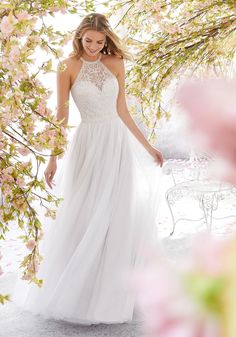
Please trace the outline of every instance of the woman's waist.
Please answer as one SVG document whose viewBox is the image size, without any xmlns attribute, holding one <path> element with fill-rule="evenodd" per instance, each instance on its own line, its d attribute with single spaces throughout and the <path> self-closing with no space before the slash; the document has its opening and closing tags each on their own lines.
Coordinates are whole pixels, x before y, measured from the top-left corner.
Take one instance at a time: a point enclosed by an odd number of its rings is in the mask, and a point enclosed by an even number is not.
<svg viewBox="0 0 236 337">
<path fill-rule="evenodd" d="M 117 112 L 112 112 L 114 113 L 96 114 L 82 114 L 81 112 L 81 122 L 84 123 L 90 123 L 105 122 L 113 120 L 120 119 L 120 118 Z"/>
</svg>

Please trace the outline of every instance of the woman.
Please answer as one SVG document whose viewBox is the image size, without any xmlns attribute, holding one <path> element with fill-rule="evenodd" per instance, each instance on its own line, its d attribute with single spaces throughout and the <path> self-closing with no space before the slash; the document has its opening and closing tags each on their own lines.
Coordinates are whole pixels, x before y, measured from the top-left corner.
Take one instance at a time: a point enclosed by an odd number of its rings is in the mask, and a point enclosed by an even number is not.
<svg viewBox="0 0 236 337">
<path fill-rule="evenodd" d="M 64 71 L 57 71 L 58 105 L 57 119 L 64 119 L 64 124 L 68 122 L 68 103 L 70 91 L 81 115 L 81 122 L 66 153 L 56 186 L 64 199 L 58 211 L 55 223 L 45 237 L 43 254 L 44 258 L 37 276 L 44 279 L 44 285 L 39 289 L 33 284 L 24 302 L 25 308 L 46 316 L 83 324 L 128 322 L 133 320 L 135 301 L 135 294 L 123 283 L 126 273 L 146 262 L 145 249 L 155 238 L 156 196 L 158 188 L 157 183 L 160 170 L 157 165 L 162 166 L 163 161 L 161 153 L 148 142 L 133 120 L 128 111 L 125 98 L 125 72 L 123 59 L 129 57 L 120 40 L 111 29 L 105 16 L 95 13 L 85 16 L 77 29 L 73 42 L 74 52 L 72 56 L 63 61 Z M 57 158 L 52 156 L 45 171 L 45 179 L 50 188 L 55 184 L 53 179 L 57 168 Z"/>
</svg>

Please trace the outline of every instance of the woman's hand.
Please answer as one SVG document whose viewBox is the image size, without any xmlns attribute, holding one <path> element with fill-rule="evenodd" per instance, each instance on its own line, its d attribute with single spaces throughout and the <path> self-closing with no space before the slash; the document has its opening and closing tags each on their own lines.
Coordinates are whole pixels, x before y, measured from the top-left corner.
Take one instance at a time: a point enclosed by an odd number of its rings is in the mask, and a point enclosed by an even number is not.
<svg viewBox="0 0 236 337">
<path fill-rule="evenodd" d="M 51 159 L 50 159 L 46 169 L 45 168 L 44 174 L 46 182 L 51 189 L 52 189 L 52 185 L 55 185 L 54 181 L 53 183 L 53 178 L 56 172 L 57 168 L 57 163 L 55 159 L 55 158 Z"/>
<path fill-rule="evenodd" d="M 162 167 L 163 165 L 163 160 L 164 162 L 163 156 L 161 152 L 151 145 L 150 145 L 147 150 L 148 150 L 148 151 L 153 157 L 156 163 Z"/>
</svg>

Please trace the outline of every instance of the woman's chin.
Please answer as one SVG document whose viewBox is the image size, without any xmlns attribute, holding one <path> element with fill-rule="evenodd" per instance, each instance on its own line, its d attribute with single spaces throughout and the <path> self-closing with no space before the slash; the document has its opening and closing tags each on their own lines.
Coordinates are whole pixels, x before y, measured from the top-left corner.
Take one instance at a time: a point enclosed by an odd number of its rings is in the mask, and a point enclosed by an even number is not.
<svg viewBox="0 0 236 337">
<path fill-rule="evenodd" d="M 94 56 L 98 55 L 100 51 L 93 52 L 86 50 L 86 53 L 90 56 Z"/>
</svg>

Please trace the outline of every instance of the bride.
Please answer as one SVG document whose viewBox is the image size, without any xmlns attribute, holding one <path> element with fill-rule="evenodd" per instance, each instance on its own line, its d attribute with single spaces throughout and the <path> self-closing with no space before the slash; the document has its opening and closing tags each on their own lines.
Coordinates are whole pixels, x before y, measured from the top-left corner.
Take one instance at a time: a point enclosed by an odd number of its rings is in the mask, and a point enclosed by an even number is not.
<svg viewBox="0 0 236 337">
<path fill-rule="evenodd" d="M 125 93 L 125 74 L 124 59 L 129 59 L 129 55 L 118 36 L 113 32 L 106 17 L 101 14 L 93 13 L 84 17 L 77 29 L 73 41 L 73 54 L 62 62 L 64 70 L 57 70 L 57 118 L 67 125 L 69 113 L 68 101 L 71 94 L 81 116 L 81 123 L 77 127 L 58 173 L 56 156 L 51 156 L 44 174 L 46 182 L 50 188 L 56 187 L 64 198 L 58 210 L 56 219 L 52 221 L 43 241 L 42 254 L 44 258 L 36 275 L 45 281 L 40 289 L 34 284 L 28 285 L 21 300 L 17 300 L 20 281 L 15 289 L 15 300 L 26 309 L 42 315 L 46 318 L 54 318 L 82 324 L 117 323 L 132 321 L 135 307 L 135 295 L 124 281 L 126 274 L 148 262 L 146 252 L 151 244 L 156 244 L 156 231 L 157 199 L 160 173 L 163 162 L 162 154 L 148 142 L 130 115 L 126 104 Z"/>
</svg>

